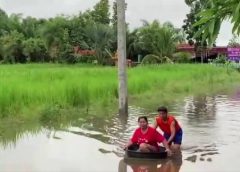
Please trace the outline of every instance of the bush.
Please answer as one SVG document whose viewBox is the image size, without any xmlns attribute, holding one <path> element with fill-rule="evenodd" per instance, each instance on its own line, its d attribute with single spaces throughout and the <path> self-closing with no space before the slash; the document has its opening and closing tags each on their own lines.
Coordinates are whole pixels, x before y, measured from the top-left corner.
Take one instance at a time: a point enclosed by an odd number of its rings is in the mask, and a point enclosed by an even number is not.
<svg viewBox="0 0 240 172">
<path fill-rule="evenodd" d="M 226 64 L 228 61 L 227 57 L 224 55 L 218 55 L 218 56 L 214 61 L 213 59 L 213 63 L 218 64 Z"/>
<path fill-rule="evenodd" d="M 148 54 L 150 55 L 147 55 L 143 58 L 142 63 L 143 64 L 156 64 L 161 62 L 161 61 L 160 57 L 152 54 Z"/>
<path fill-rule="evenodd" d="M 43 62 L 48 60 L 48 58 L 47 49 L 43 40 L 39 38 L 30 38 L 28 39 L 23 41 L 23 54 L 27 57 L 27 61 L 30 62 Z"/>
<path fill-rule="evenodd" d="M 161 58 L 161 63 L 170 63 L 170 64 L 174 62 L 169 58 L 170 57 L 164 56 L 165 57 Z"/>
<path fill-rule="evenodd" d="M 174 54 L 173 53 L 173 58 L 174 62 L 181 63 L 189 63 L 192 57 L 193 56 L 189 53 L 185 52 L 178 52 Z"/>
</svg>

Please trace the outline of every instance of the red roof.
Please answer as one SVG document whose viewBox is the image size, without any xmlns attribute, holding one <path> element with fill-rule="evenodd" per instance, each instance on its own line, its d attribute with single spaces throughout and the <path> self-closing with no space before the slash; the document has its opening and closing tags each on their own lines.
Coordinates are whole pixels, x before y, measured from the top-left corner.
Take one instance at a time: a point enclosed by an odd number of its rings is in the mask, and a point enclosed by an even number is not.
<svg viewBox="0 0 240 172">
<path fill-rule="evenodd" d="M 191 53 L 195 51 L 194 48 L 195 47 L 188 44 L 184 43 L 185 44 L 181 44 L 177 45 L 177 51 L 180 51 L 187 52 Z M 229 47 L 225 46 L 217 46 L 219 47 L 214 47 L 206 49 L 211 53 L 227 53 L 227 48 Z"/>
<path fill-rule="evenodd" d="M 95 50 L 83 50 L 79 48 L 81 47 L 76 46 L 75 48 L 74 46 L 74 51 L 76 54 L 85 55 L 95 55 L 96 54 Z"/>
</svg>

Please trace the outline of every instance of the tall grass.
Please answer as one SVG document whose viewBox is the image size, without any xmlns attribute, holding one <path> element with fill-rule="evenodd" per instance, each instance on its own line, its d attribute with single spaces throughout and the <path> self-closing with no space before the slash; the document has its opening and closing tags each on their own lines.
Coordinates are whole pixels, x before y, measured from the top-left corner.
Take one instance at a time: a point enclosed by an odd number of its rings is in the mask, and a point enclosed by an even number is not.
<svg viewBox="0 0 240 172">
<path fill-rule="evenodd" d="M 228 70 L 227 68 L 223 68 L 207 65 L 176 64 L 174 65 L 146 66 L 144 67 L 134 68 L 129 71 L 129 91 L 133 94 L 140 94 L 145 92 L 156 93 L 161 93 L 165 95 L 171 96 L 171 94 L 186 94 L 190 93 L 194 94 L 203 93 L 208 93 L 225 90 L 228 88 L 231 88 L 240 81 L 240 74 L 234 70 Z"/>
<path fill-rule="evenodd" d="M 0 116 L 15 116 L 23 113 L 23 110 L 29 109 L 34 113 L 38 113 L 43 109 L 50 106 L 57 106 L 63 109 L 80 108 L 89 108 L 96 105 L 103 106 L 109 106 L 116 105 L 118 95 L 117 90 L 118 86 L 117 79 L 117 68 L 113 67 L 82 66 L 77 65 L 67 66 L 69 65 L 33 64 L 28 65 L 0 65 Z M 143 102 L 158 98 L 162 99 L 165 97 L 172 99 L 182 95 L 193 94 L 199 94 L 217 92 L 233 88 L 240 80 L 240 75 L 238 72 L 224 68 L 207 65 L 200 65 L 181 64 L 177 65 L 144 66 L 128 69 L 128 82 L 130 102 L 136 103 L 139 101 Z"/>
<path fill-rule="evenodd" d="M 37 133 L 43 126 L 52 129 L 57 129 L 66 127 L 70 125 L 78 125 L 82 123 L 93 115 L 97 115 L 101 118 L 116 112 L 117 99 L 118 95 L 117 90 L 118 86 L 117 77 L 117 68 L 113 67 L 84 66 L 79 65 L 28 64 L 30 65 L 0 65 L 0 145 L 6 146 L 10 143 L 15 144 L 17 139 L 21 137 L 27 130 L 30 133 Z M 240 85 L 240 75 L 237 71 L 226 68 L 207 65 L 195 65 L 185 64 L 175 65 L 143 66 L 128 69 L 128 83 L 130 103 L 153 110 L 160 104 L 174 103 L 177 98 L 188 95 L 220 93 L 230 90 Z"/>
<path fill-rule="evenodd" d="M 228 68 L 224 67 L 217 67 L 212 65 L 206 64 L 170 64 L 166 65 L 160 65 L 146 66 L 135 68 L 129 69 L 129 81 L 130 101 L 139 106 L 149 109 L 155 110 L 157 106 L 166 104 L 170 104 L 185 96 L 189 95 L 224 94 L 230 91 L 234 91 L 240 84 L 240 73 L 233 69 Z"/>
</svg>

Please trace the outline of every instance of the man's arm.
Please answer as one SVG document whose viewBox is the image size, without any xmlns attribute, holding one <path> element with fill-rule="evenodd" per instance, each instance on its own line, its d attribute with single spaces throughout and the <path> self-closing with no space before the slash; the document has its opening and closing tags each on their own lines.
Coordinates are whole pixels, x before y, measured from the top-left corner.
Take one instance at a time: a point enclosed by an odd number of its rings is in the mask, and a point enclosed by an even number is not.
<svg viewBox="0 0 240 172">
<path fill-rule="evenodd" d="M 172 143 L 170 142 L 174 139 L 176 131 L 175 126 L 175 121 L 173 121 L 170 126 L 171 134 L 171 135 L 168 140 L 167 142 L 169 143 L 167 144 Z"/>
<path fill-rule="evenodd" d="M 154 121 L 154 124 L 151 126 L 156 129 L 158 126 L 156 118 Z"/>
<path fill-rule="evenodd" d="M 162 142 L 163 145 L 166 149 L 166 153 L 167 151 L 168 156 L 172 156 L 173 153 L 172 152 L 169 146 L 167 141 L 166 140 L 165 138 Z"/>
</svg>

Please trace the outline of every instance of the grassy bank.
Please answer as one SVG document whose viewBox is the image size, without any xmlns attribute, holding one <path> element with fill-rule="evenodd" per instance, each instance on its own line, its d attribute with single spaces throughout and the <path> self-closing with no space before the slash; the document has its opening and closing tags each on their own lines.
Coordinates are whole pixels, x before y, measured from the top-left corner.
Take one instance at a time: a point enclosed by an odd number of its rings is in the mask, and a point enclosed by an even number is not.
<svg viewBox="0 0 240 172">
<path fill-rule="evenodd" d="M 33 64 L 35 65 L 0 65 L 0 117 L 14 117 L 18 116 L 24 118 L 36 118 L 47 111 L 51 107 L 62 109 L 83 109 L 87 110 L 93 107 L 115 107 L 117 103 L 117 69 L 113 67 L 94 67 L 74 65 L 75 66 L 45 64 L 41 65 Z M 132 103 L 137 104 L 141 101 L 141 104 L 159 101 L 169 100 L 173 100 L 179 97 L 191 94 L 200 94 L 222 92 L 233 88 L 240 80 L 240 74 L 235 71 L 220 67 L 216 67 L 208 65 L 184 65 L 171 65 L 149 66 L 132 68 L 128 70 L 128 79 L 130 104 Z"/>
<path fill-rule="evenodd" d="M 111 67 L 103 67 L 75 65 L 74 66 L 45 64 L 43 65 L 32 64 L 30 65 L 0 65 L 0 145 L 6 146 L 10 144 L 15 144 L 17 139 L 21 137 L 25 132 L 36 133 L 44 127 L 52 129 L 59 129 L 71 125 L 76 126 L 80 126 L 93 117 L 97 115 L 97 119 L 102 120 L 110 115 L 117 113 L 117 85 L 117 68 Z M 148 111 L 154 111 L 158 105 L 169 105 L 174 104 L 176 100 L 188 95 L 221 94 L 230 91 L 239 86 L 240 80 L 240 74 L 235 70 L 231 70 L 224 67 L 219 67 L 208 65 L 171 65 L 147 66 L 132 68 L 128 70 L 129 99 L 129 104 L 145 108 Z"/>
<path fill-rule="evenodd" d="M 214 66 L 215 65 L 203 64 L 174 64 L 176 65 L 171 65 L 149 66 L 132 69 L 129 72 L 130 77 L 129 86 L 129 91 L 131 92 L 130 101 L 139 106 L 145 108 L 154 110 L 160 105 L 172 104 L 186 96 L 191 95 L 199 96 L 204 95 L 223 94 L 227 94 L 236 90 L 237 87 L 239 89 L 240 73 L 235 70 L 231 68 Z"/>
</svg>

